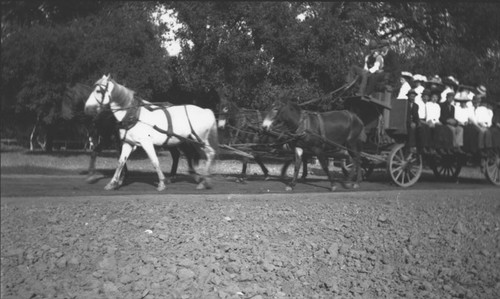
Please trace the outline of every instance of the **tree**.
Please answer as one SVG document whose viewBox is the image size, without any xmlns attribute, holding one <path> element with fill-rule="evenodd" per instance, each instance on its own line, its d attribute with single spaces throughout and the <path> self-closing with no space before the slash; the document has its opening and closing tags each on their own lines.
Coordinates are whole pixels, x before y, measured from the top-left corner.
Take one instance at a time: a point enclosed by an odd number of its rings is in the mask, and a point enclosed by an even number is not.
<svg viewBox="0 0 500 299">
<path fill-rule="evenodd" d="M 19 121 L 34 123 L 37 119 L 46 124 L 51 124 L 59 117 L 61 98 L 67 85 L 78 82 L 91 84 L 103 74 L 111 73 L 116 80 L 135 90 L 139 96 L 150 100 L 162 96 L 168 88 L 168 77 L 165 72 L 167 60 L 166 52 L 161 46 L 161 34 L 151 20 L 151 12 L 156 8 L 153 2 L 122 2 L 105 5 L 95 14 L 90 12 L 81 18 L 76 11 L 72 17 L 60 17 L 60 13 L 72 9 L 61 2 L 45 2 L 37 9 L 44 10 L 50 8 L 51 13 L 46 13 L 53 19 L 34 21 L 26 25 L 20 25 L 14 30 L 10 30 L 7 36 L 2 38 L 2 115 L 14 112 L 23 117 L 30 116 L 31 120 L 23 119 Z"/>
</svg>

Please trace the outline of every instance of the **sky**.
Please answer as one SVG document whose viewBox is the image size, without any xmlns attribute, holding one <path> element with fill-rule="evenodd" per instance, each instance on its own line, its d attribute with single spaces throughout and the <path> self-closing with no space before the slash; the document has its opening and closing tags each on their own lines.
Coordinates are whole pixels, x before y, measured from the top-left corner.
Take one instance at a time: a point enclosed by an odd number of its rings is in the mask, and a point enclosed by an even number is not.
<svg viewBox="0 0 500 299">
<path fill-rule="evenodd" d="M 160 20 L 166 24 L 170 29 L 165 35 L 166 41 L 163 46 L 166 48 L 170 56 L 178 56 L 181 50 L 180 44 L 176 37 L 175 32 L 183 26 L 178 22 L 177 17 L 173 10 L 169 9 L 170 10 L 163 10 L 161 15 Z"/>
</svg>

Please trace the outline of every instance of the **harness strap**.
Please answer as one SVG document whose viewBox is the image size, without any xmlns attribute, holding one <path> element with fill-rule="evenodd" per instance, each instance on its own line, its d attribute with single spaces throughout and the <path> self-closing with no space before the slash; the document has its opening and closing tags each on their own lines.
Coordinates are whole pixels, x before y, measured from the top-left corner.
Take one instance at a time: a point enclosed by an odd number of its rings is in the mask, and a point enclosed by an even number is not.
<svg viewBox="0 0 500 299">
<path fill-rule="evenodd" d="M 323 117 L 318 113 L 314 113 L 316 116 L 318 120 L 320 132 L 320 135 L 324 138 L 326 138 L 326 136 L 324 124 Z"/>
<path fill-rule="evenodd" d="M 191 130 L 191 134 L 193 134 L 197 141 L 201 143 L 203 143 L 203 142 L 199 136 L 197 135 L 192 126 L 190 119 L 188 115 L 187 109 L 187 105 L 183 106 L 185 107 L 186 116 L 188 120 L 189 125 Z"/>
<path fill-rule="evenodd" d="M 167 126 L 168 126 L 166 131 L 162 129 L 155 125 L 152 127 L 156 130 L 162 133 L 167 135 L 167 139 L 164 144 L 168 144 L 170 138 L 174 136 L 177 137 L 173 130 L 172 122 L 170 114 L 165 106 L 162 110 L 163 111 L 166 117 L 167 121 Z"/>
<path fill-rule="evenodd" d="M 301 117 L 299 121 L 299 128 L 297 129 L 297 133 L 303 133 L 306 131 L 310 131 L 311 129 L 311 120 L 310 115 L 314 115 L 317 118 L 320 135 L 322 138 L 326 138 L 325 126 L 324 123 L 323 118 L 320 113 L 313 112 L 315 113 L 302 113 Z"/>
</svg>

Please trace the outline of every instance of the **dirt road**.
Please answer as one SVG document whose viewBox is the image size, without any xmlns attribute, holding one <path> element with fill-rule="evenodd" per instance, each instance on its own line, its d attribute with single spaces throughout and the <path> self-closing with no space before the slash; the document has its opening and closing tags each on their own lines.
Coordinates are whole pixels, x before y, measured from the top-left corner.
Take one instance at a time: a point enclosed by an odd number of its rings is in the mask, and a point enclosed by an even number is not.
<svg viewBox="0 0 500 299">
<path fill-rule="evenodd" d="M 500 298 L 500 190 L 488 184 L 484 178 L 462 177 L 460 184 L 436 182 L 429 172 L 413 188 L 401 189 L 390 184 L 384 173 L 374 175 L 371 182 L 364 182 L 360 189 L 329 192 L 324 177 L 314 174 L 291 193 L 284 192 L 285 183 L 279 180 L 263 181 L 261 176 L 251 176 L 245 184 L 235 183 L 235 176 L 215 175 L 213 190 L 196 191 L 192 178 L 182 175 L 162 193 L 155 190 L 155 177 L 151 172 L 133 171 L 125 186 L 116 191 L 103 191 L 112 171 L 104 172 L 104 178 L 92 185 L 85 183 L 84 176 L 71 171 L 37 171 L 31 174 L 3 167 L 1 179 L 1 298 L 261 298 Z"/>
</svg>

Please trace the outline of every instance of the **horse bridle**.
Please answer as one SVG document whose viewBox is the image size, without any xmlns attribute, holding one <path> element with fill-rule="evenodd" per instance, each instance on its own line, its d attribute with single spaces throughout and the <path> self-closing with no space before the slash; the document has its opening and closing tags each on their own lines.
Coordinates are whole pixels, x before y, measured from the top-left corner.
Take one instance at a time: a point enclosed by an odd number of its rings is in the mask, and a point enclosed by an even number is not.
<svg viewBox="0 0 500 299">
<path fill-rule="evenodd" d="M 100 89 L 97 91 L 96 92 L 101 94 L 101 98 L 100 100 L 96 98 L 96 100 L 100 106 L 103 106 L 104 104 L 104 99 L 105 95 L 108 91 L 109 83 L 109 81 L 107 81 L 105 87 L 104 87 L 100 84 L 94 84 Z"/>
</svg>

